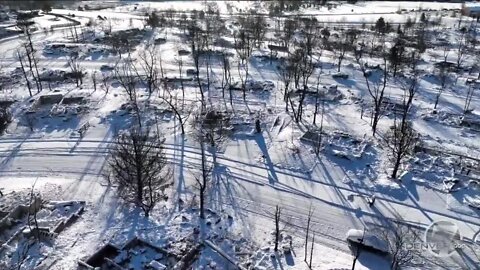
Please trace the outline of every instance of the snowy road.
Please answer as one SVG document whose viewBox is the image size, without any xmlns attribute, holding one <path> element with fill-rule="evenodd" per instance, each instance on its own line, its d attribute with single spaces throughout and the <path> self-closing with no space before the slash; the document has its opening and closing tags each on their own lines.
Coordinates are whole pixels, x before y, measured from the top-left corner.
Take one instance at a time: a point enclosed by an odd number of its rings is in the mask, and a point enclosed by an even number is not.
<svg viewBox="0 0 480 270">
<path fill-rule="evenodd" d="M 238 140 L 228 145 L 226 153 L 218 158 L 219 173 L 215 177 L 209 202 L 211 207 L 221 208 L 232 205 L 236 215 L 244 217 L 245 222 L 253 222 L 258 215 L 273 219 L 273 208 L 279 204 L 284 210 L 284 219 L 297 234 L 302 235 L 306 224 L 305 220 L 310 206 L 314 209 L 313 228 L 320 242 L 347 252 L 348 248 L 343 239 L 347 230 L 353 227 L 358 228 L 368 227 L 373 223 L 377 224 L 385 221 L 384 217 L 395 219 L 400 218 L 407 218 L 406 222 L 425 227 L 435 220 L 452 220 L 458 224 L 464 237 L 471 240 L 480 227 L 477 217 L 446 210 L 447 194 L 436 192 L 429 189 L 406 185 L 400 191 L 377 193 L 377 200 L 374 207 L 368 207 L 364 197 L 372 195 L 372 189 L 353 187 L 341 180 L 347 175 L 340 166 L 323 159 L 316 164 L 310 173 L 300 172 L 269 165 L 254 159 L 261 151 L 254 140 Z M 8 188 L 9 183 L 1 181 L 13 177 L 63 177 L 79 183 L 87 181 L 98 182 L 101 178 L 110 139 L 106 132 L 102 138 L 98 132 L 94 132 L 96 137 L 88 136 L 80 141 L 74 138 L 69 139 L 15 138 L 0 140 L 0 186 Z M 177 189 L 188 186 L 194 182 L 190 176 L 198 168 L 200 160 L 198 150 L 187 144 L 179 145 L 168 144 L 166 148 L 167 156 L 176 166 Z M 232 151 L 237 151 L 237 156 L 228 155 Z M 240 157 L 247 152 L 250 158 Z M 349 195 L 353 195 L 354 200 L 348 199 Z M 180 172 L 180 165 L 185 169 Z"/>
</svg>

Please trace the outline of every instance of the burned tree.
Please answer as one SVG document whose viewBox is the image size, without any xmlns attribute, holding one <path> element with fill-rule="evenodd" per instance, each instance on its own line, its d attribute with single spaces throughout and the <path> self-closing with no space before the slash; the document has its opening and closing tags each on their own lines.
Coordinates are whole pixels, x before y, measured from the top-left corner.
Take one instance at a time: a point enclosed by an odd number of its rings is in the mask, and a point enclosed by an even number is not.
<svg viewBox="0 0 480 270">
<path fill-rule="evenodd" d="M 196 139 L 198 139 L 200 144 L 201 156 L 201 162 L 200 175 L 194 176 L 199 188 L 199 196 L 200 204 L 199 202 L 200 214 L 200 218 L 203 219 L 205 218 L 204 208 L 205 210 L 205 199 L 209 182 L 209 180 L 211 177 L 213 166 L 207 159 L 207 154 L 205 150 L 205 145 L 202 140 L 204 139 L 200 137 Z"/>
<path fill-rule="evenodd" d="M 463 109 L 463 113 L 464 115 L 470 112 L 471 112 L 470 107 L 471 102 L 474 94 L 475 87 L 474 87 L 471 85 L 470 85 L 467 92 L 465 99 L 464 107 Z"/>
<path fill-rule="evenodd" d="M 358 260 L 360 256 L 362 249 L 363 248 L 359 245 L 352 245 L 354 257 L 351 270 L 355 270 L 356 263 Z M 363 243 L 365 237 L 365 233 L 366 231 L 365 226 L 363 230 L 362 236 L 359 240 L 359 243 Z"/>
<path fill-rule="evenodd" d="M 102 73 L 101 82 L 104 90 L 106 94 L 108 94 L 110 86 L 110 81 L 111 77 L 110 75 L 106 73 Z"/>
<path fill-rule="evenodd" d="M 338 61 L 337 66 L 338 64 L 337 70 L 339 73 L 341 69 L 341 65 L 345 57 L 345 56 L 348 51 L 352 51 L 354 48 L 354 44 L 357 38 L 358 38 L 358 34 L 357 30 L 353 29 L 346 30 L 343 34 L 342 38 L 333 44 L 332 43 L 332 47 L 334 54 Z"/>
<path fill-rule="evenodd" d="M 295 32 L 298 28 L 298 18 L 293 18 L 295 19 L 285 19 L 284 23 L 283 24 L 283 31 L 280 38 L 282 43 L 282 46 L 286 47 L 287 52 L 289 50 L 292 38 L 294 36 Z"/>
<path fill-rule="evenodd" d="M 248 78 L 249 72 L 249 58 L 251 54 L 253 49 L 254 41 L 252 37 L 250 32 L 246 29 L 241 29 L 234 34 L 235 49 L 240 60 L 238 63 L 237 68 L 238 73 L 242 86 L 243 99 L 246 100 L 246 82 Z M 242 77 L 242 68 L 244 75 Z"/>
<path fill-rule="evenodd" d="M 18 20 L 17 22 L 17 26 L 23 31 L 26 39 L 23 45 L 28 63 L 29 69 L 36 84 L 37 88 L 37 92 L 43 91 L 42 90 L 42 86 L 40 81 L 40 77 L 37 64 L 38 61 L 35 54 L 36 52 L 35 48 L 34 48 L 31 36 L 30 22 L 23 20 Z"/>
<path fill-rule="evenodd" d="M 182 93 L 182 108 L 184 107 L 185 101 L 185 90 L 183 78 L 183 74 L 184 62 L 182 56 L 178 56 L 175 60 L 177 64 L 179 73 L 179 77 Z"/>
<path fill-rule="evenodd" d="M 289 95 L 289 87 L 296 72 L 297 65 L 295 63 L 292 59 L 286 59 L 281 67 L 279 67 L 280 71 L 280 76 L 284 85 L 284 90 L 283 97 L 285 104 L 285 109 L 288 113 L 288 106 L 290 93 Z"/>
<path fill-rule="evenodd" d="M 3 73 L 4 69 L 4 65 L 0 63 L 0 92 L 5 90 L 6 87 L 8 83 L 8 79 L 5 77 Z M 4 58 L 4 56 L 0 56 L 0 57 Z"/>
<path fill-rule="evenodd" d="M 435 100 L 434 106 L 434 110 L 436 110 L 442 94 L 448 87 L 449 83 L 449 71 L 448 67 L 444 64 L 442 64 L 439 68 L 437 77 L 439 78 L 440 86 L 436 95 Z M 443 62 L 446 63 L 446 62 L 447 61 Z"/>
<path fill-rule="evenodd" d="M 76 56 L 71 55 L 68 60 L 68 65 L 70 69 L 71 75 L 71 77 L 75 80 L 77 87 L 83 84 L 83 78 L 84 76 L 83 69 L 80 64 Z"/>
<path fill-rule="evenodd" d="M 165 198 L 164 190 L 171 184 L 171 171 L 168 166 L 164 151 L 164 139 L 160 139 L 159 136 L 151 136 L 148 131 L 143 132 L 136 129 L 132 129 L 127 134 L 123 134 L 118 137 L 112 147 L 109 163 L 110 169 L 114 178 L 119 187 L 119 194 L 125 201 L 133 203 L 142 209 L 147 218 L 151 211 L 157 203 Z"/>
<path fill-rule="evenodd" d="M 414 77 L 408 79 L 409 81 L 404 87 L 404 96 L 401 108 L 402 108 L 400 122 L 398 122 L 396 115 L 394 125 L 388 135 L 387 134 L 388 145 L 391 151 L 391 157 L 393 165 L 393 170 L 391 176 L 394 180 L 397 177 L 398 171 L 402 161 L 413 149 L 416 139 L 416 134 L 413 129 L 412 123 L 407 119 L 411 109 L 413 100 L 417 90 L 417 79 L 415 74 Z"/>
<path fill-rule="evenodd" d="M 212 107 L 205 110 L 199 110 L 193 118 L 193 126 L 195 130 L 196 137 L 200 138 L 210 146 L 213 154 L 218 146 L 223 142 L 227 135 L 229 130 L 229 126 L 230 116 Z"/>
<path fill-rule="evenodd" d="M 203 108 L 205 105 L 205 96 L 204 91 L 200 77 L 200 60 L 201 54 L 205 46 L 205 41 L 203 31 L 197 24 L 197 20 L 192 20 L 188 28 L 188 35 L 190 42 L 191 51 L 195 69 L 195 78 L 197 82 L 201 96 L 201 101 Z"/>
<path fill-rule="evenodd" d="M 25 68 L 24 62 L 25 60 L 25 54 L 24 54 L 19 51 L 17 51 L 17 56 L 20 63 L 20 67 L 23 75 L 26 81 L 26 83 L 29 93 L 30 97 L 32 97 L 31 84 L 29 77 Z"/>
<path fill-rule="evenodd" d="M 93 84 L 94 90 L 95 92 L 97 89 L 97 71 L 93 71 L 95 72 L 91 73 L 91 79 Z"/>
<path fill-rule="evenodd" d="M 137 71 L 135 67 L 132 62 L 128 60 L 125 60 L 121 63 L 117 63 L 115 69 L 115 78 L 128 95 L 129 101 L 133 107 L 135 111 L 139 127 L 142 127 L 141 120 L 140 109 L 137 100 L 137 83 L 139 80 Z"/>
<path fill-rule="evenodd" d="M 12 116 L 10 112 L 6 106 L 0 106 L 0 135 L 3 135 L 5 132 L 8 126 L 12 121 Z"/>
<path fill-rule="evenodd" d="M 205 110 L 199 109 L 192 121 L 192 125 L 194 130 L 194 137 L 200 146 L 202 159 L 201 162 L 201 176 L 196 178 L 200 191 L 200 217 L 204 219 L 204 202 L 209 178 L 216 165 L 216 161 L 217 149 L 224 140 L 228 132 L 229 116 L 213 108 L 209 108 Z M 207 161 L 207 145 L 212 159 L 212 162 Z"/>
<path fill-rule="evenodd" d="M 308 89 L 308 82 L 315 69 L 315 65 L 313 61 L 313 52 L 318 46 L 317 38 L 318 34 L 316 20 L 310 19 L 306 19 L 304 23 L 304 32 L 302 41 L 299 44 L 299 49 L 296 50 L 293 56 L 293 60 L 296 64 L 294 71 L 295 86 L 297 87 L 301 78 L 302 90 L 300 96 L 299 102 L 296 113 L 294 112 L 296 122 L 302 121 L 304 104 L 306 96 Z M 321 57 L 322 51 L 321 49 L 317 57 Z"/>
<path fill-rule="evenodd" d="M 27 114 L 25 117 L 25 122 L 27 127 L 29 128 L 31 132 L 34 132 L 35 128 L 35 126 L 38 120 L 36 116 L 32 114 Z"/>
<path fill-rule="evenodd" d="M 277 205 L 275 209 L 275 214 L 274 219 L 275 217 L 275 243 L 274 250 L 277 251 L 278 251 L 278 246 L 280 239 L 280 222 L 281 212 L 281 208 Z"/>
<path fill-rule="evenodd" d="M 404 43 L 401 39 L 398 39 L 395 44 L 395 45 L 390 48 L 388 56 L 388 59 L 392 68 L 392 77 L 396 77 L 397 72 L 402 66 L 405 62 L 406 57 L 405 56 L 406 53 Z"/>
<path fill-rule="evenodd" d="M 413 150 L 416 140 L 416 134 L 412 127 L 412 123 L 408 121 L 403 122 L 399 123 L 396 120 L 392 128 L 392 129 L 387 136 L 387 138 L 389 141 L 388 145 L 390 149 L 391 153 L 391 159 L 394 167 L 391 176 L 394 180 L 397 176 L 402 160 Z"/>
<path fill-rule="evenodd" d="M 148 14 L 148 17 L 146 21 L 146 24 L 152 28 L 153 29 L 154 29 L 161 26 L 161 19 L 156 12 L 150 12 L 152 13 Z"/>
<path fill-rule="evenodd" d="M 302 89 L 296 115 L 296 122 L 302 121 L 304 103 L 307 91 L 308 91 L 308 81 L 313 72 L 315 68 L 311 55 L 308 54 L 308 46 L 297 51 L 300 55 L 301 61 L 299 65 L 299 73 L 302 80 Z"/>
<path fill-rule="evenodd" d="M 27 60 L 26 64 L 28 69 L 28 74 L 32 76 L 33 80 L 35 83 L 37 90 L 38 94 L 41 90 L 41 85 L 38 72 L 39 71 L 35 72 L 36 68 L 36 64 L 35 51 L 33 51 L 27 43 L 23 43 L 24 54 L 21 56 L 24 56 L 23 60 Z"/>
<path fill-rule="evenodd" d="M 358 64 L 365 79 L 366 84 L 368 92 L 372 100 L 372 112 L 371 121 L 373 136 L 376 136 L 377 126 L 379 121 L 384 112 L 384 98 L 386 86 L 389 72 L 388 74 L 387 54 L 383 51 L 383 76 L 377 82 L 370 81 L 365 64 L 362 60 L 363 52 L 363 48 L 355 50 L 355 59 Z"/>
<path fill-rule="evenodd" d="M 312 207 L 312 205 L 310 205 L 308 214 L 307 218 L 307 222 L 306 235 L 304 248 L 305 248 L 304 252 L 305 254 L 304 261 L 307 262 L 308 250 L 308 244 L 310 229 L 311 221 L 314 211 L 314 210 Z M 313 245 L 313 242 L 312 243 Z"/>
<path fill-rule="evenodd" d="M 392 223 L 390 227 L 384 228 L 380 228 L 376 231 L 378 232 L 378 236 L 387 244 L 387 248 L 391 259 L 391 265 L 390 269 L 397 270 L 407 266 L 412 266 L 414 262 L 418 252 L 413 248 L 405 248 L 408 247 L 414 247 L 416 243 L 420 242 L 419 236 L 414 232 L 412 228 L 406 225 L 402 225 L 398 223 Z"/>
<path fill-rule="evenodd" d="M 183 118 L 177 106 L 172 101 L 173 96 L 172 95 L 170 90 L 167 84 L 164 85 L 164 89 L 168 94 L 168 96 L 166 97 L 160 97 L 171 109 L 173 111 L 180 123 L 181 130 L 181 134 L 184 135 L 185 133 L 184 125 L 186 120 Z"/>
<path fill-rule="evenodd" d="M 159 58 L 157 53 L 158 51 L 156 47 L 150 44 L 145 47 L 139 55 L 138 57 L 140 65 L 144 73 L 145 80 L 146 84 L 149 94 L 152 94 L 154 90 L 157 86 L 158 78 L 158 67 Z"/>
<path fill-rule="evenodd" d="M 204 204 L 207 188 L 212 171 L 215 169 L 216 163 L 216 153 L 217 149 L 224 140 L 228 130 L 229 116 L 222 113 L 212 108 L 208 108 L 206 111 L 199 109 L 192 121 L 192 125 L 194 130 L 194 139 L 199 143 L 201 152 L 201 175 L 196 177 L 195 178 L 199 186 L 200 204 L 200 217 L 204 219 Z M 208 161 L 207 150 L 207 146 L 213 161 Z"/>
<path fill-rule="evenodd" d="M 37 213 L 41 206 L 42 201 L 40 195 L 34 192 L 36 183 L 36 179 L 32 186 L 30 193 L 29 208 L 27 214 L 27 222 L 30 232 L 33 232 L 33 236 L 34 236 L 36 241 L 40 241 L 40 231 L 38 222 L 37 217 Z"/>
<path fill-rule="evenodd" d="M 319 93 L 320 87 L 319 89 L 320 81 L 320 72 L 317 77 L 316 89 L 315 102 L 315 106 L 313 118 L 313 125 L 316 125 L 316 120 L 318 112 L 319 106 L 319 101 L 320 91 Z M 323 121 L 324 103 L 324 99 L 322 99 L 322 123 L 323 125 Z"/>
<path fill-rule="evenodd" d="M 460 36 L 457 37 L 457 56 L 456 60 L 457 68 L 460 69 L 465 59 L 465 53 L 467 52 L 468 46 L 467 42 L 467 38 L 466 34 L 468 30 L 464 27 L 465 28 L 460 29 Z"/>
<path fill-rule="evenodd" d="M 230 62 L 229 57 L 226 51 L 225 50 L 222 54 L 222 78 L 221 82 L 222 90 L 222 97 L 225 98 L 225 91 L 228 87 L 229 93 L 230 105 L 233 106 L 233 99 L 232 90 L 230 86 L 231 85 L 231 81 Z"/>
</svg>

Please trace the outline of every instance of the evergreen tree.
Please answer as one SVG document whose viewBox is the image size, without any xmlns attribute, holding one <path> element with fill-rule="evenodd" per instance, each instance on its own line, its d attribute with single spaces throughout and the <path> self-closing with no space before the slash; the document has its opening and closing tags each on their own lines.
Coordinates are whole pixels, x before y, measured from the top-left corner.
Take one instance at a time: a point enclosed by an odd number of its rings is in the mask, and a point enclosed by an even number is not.
<svg viewBox="0 0 480 270">
<path fill-rule="evenodd" d="M 386 23 L 383 17 L 380 17 L 376 22 L 375 26 L 375 30 L 379 32 L 380 33 L 384 34 L 386 31 Z"/>
</svg>

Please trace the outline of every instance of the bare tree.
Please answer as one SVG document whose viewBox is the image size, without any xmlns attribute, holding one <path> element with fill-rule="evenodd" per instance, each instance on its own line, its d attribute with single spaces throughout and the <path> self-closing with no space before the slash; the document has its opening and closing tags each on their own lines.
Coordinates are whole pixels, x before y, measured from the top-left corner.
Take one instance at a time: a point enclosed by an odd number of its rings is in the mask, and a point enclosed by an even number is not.
<svg viewBox="0 0 480 270">
<path fill-rule="evenodd" d="M 395 123 L 387 137 L 389 141 L 389 147 L 391 151 L 391 157 L 393 165 L 393 170 L 391 176 L 392 178 L 396 178 L 398 173 L 399 168 L 404 157 L 411 153 L 415 144 L 416 140 L 416 134 L 413 129 L 411 122 L 400 123 L 400 124 L 395 121 Z"/>
<path fill-rule="evenodd" d="M 23 46 L 25 49 L 26 54 L 28 61 L 29 67 L 35 82 L 36 82 L 37 88 L 38 93 L 42 90 L 42 86 L 40 81 L 39 79 L 40 77 L 37 64 L 37 60 L 35 55 L 36 51 L 33 45 L 29 23 L 24 21 L 19 21 L 18 20 L 17 25 L 23 31 L 26 38 L 26 40 Z"/>
<path fill-rule="evenodd" d="M 167 103 L 167 104 L 172 110 L 176 116 L 180 123 L 181 131 L 181 135 L 185 134 L 185 131 L 184 126 L 187 119 L 184 119 L 178 108 L 172 101 L 172 95 L 167 84 L 164 84 L 164 88 L 167 93 L 168 93 L 168 97 L 160 97 L 161 99 Z"/>
<path fill-rule="evenodd" d="M 121 63 L 117 63 L 115 69 L 115 78 L 126 92 L 129 98 L 130 102 L 134 108 L 136 114 L 138 126 L 140 127 L 142 126 L 141 122 L 141 118 L 140 109 L 137 100 L 137 83 L 139 80 L 137 71 L 135 67 L 132 62 L 128 59 L 124 59 Z"/>
<path fill-rule="evenodd" d="M 285 110 L 288 112 L 289 93 L 289 87 L 296 72 L 297 66 L 292 56 L 290 56 L 290 57 L 286 59 L 281 67 L 279 67 L 280 71 L 280 76 L 284 85 L 284 89 L 283 98 L 285 102 Z"/>
<path fill-rule="evenodd" d="M 4 67 L 5 67 L 3 63 L 0 63 L 0 91 L 6 90 L 5 89 L 5 88 L 7 85 L 6 79 L 3 75 Z M 4 58 L 4 57 L 5 56 L 1 57 Z"/>
<path fill-rule="evenodd" d="M 165 198 L 164 191 L 171 183 L 172 174 L 167 162 L 164 151 L 164 139 L 160 139 L 159 136 L 150 136 L 149 131 L 142 132 L 136 129 L 131 129 L 128 134 L 124 134 L 119 136 L 112 148 L 109 163 L 110 169 L 114 178 L 119 187 L 119 195 L 125 200 L 134 204 L 142 209 L 147 218 L 151 211 L 157 203 Z"/>
<path fill-rule="evenodd" d="M 25 117 L 26 124 L 29 128 L 31 132 L 34 132 L 36 121 L 37 123 L 37 119 L 35 115 L 31 114 L 27 114 Z"/>
<path fill-rule="evenodd" d="M 461 36 L 457 37 L 457 56 L 456 60 L 457 68 L 460 69 L 465 59 L 464 59 L 465 54 L 467 51 L 467 45 L 466 36 L 467 30 L 466 28 L 462 28 L 461 30 L 460 28 L 460 35 Z"/>
<path fill-rule="evenodd" d="M 354 46 L 354 44 L 358 36 L 358 34 L 357 30 L 353 29 L 349 29 L 343 33 L 341 39 L 335 43 L 332 46 L 334 54 L 338 61 L 337 65 L 338 64 L 337 70 L 339 73 L 341 69 L 341 65 L 344 59 L 347 52 L 353 50 Z"/>
<path fill-rule="evenodd" d="M 313 235 L 311 245 L 310 253 L 309 268 L 312 269 L 312 262 L 313 258 L 314 250 L 315 233 L 313 233 Z"/>
<path fill-rule="evenodd" d="M 214 166 L 216 165 L 216 153 L 217 149 L 224 141 L 229 131 L 229 126 L 230 116 L 212 107 L 205 110 L 200 110 L 194 115 L 193 122 L 193 127 L 195 131 L 196 137 L 200 139 L 209 145 L 213 160 Z"/>
<path fill-rule="evenodd" d="M 138 57 L 140 65 L 144 73 L 145 78 L 147 87 L 149 94 L 152 94 L 153 90 L 157 87 L 158 77 L 158 64 L 159 60 L 157 48 L 151 44 L 147 44 Z"/>
<path fill-rule="evenodd" d="M 320 154 L 321 146 L 322 146 L 323 130 L 324 119 L 325 109 L 325 100 L 326 99 L 322 98 L 321 103 L 321 112 L 320 127 L 318 131 L 317 141 L 314 145 L 314 151 L 317 156 Z M 315 103 L 315 108 L 314 115 L 313 124 L 316 125 L 316 116 L 318 113 L 319 100 L 318 81 L 317 84 L 317 91 Z"/>
<path fill-rule="evenodd" d="M 371 82 L 368 77 L 367 71 L 365 67 L 365 63 L 361 60 L 363 55 L 363 47 L 355 51 L 355 58 L 362 72 L 365 79 L 368 92 L 371 97 L 373 106 L 372 111 L 372 121 L 371 121 L 373 136 L 376 136 L 377 126 L 379 121 L 384 112 L 384 96 L 388 78 L 388 68 L 387 59 L 385 51 L 383 53 L 383 76 L 376 82 Z"/>
<path fill-rule="evenodd" d="M 274 219 L 275 217 L 275 243 L 274 250 L 277 251 L 278 251 L 278 246 L 280 239 L 280 222 L 281 212 L 281 208 L 277 205 L 275 209 L 275 214 Z"/>
<path fill-rule="evenodd" d="M 213 168 L 213 165 L 209 162 L 207 158 L 207 154 L 205 150 L 205 145 L 204 138 L 200 137 L 195 138 L 199 141 L 201 153 L 201 161 L 200 176 L 194 176 L 195 179 L 199 187 L 200 210 L 200 218 L 203 219 L 205 218 L 205 199 L 207 192 Z"/>
<path fill-rule="evenodd" d="M 201 175 L 195 177 L 197 183 L 199 187 L 200 203 L 200 218 L 204 219 L 204 204 L 208 186 L 211 175 L 216 166 L 216 152 L 218 147 L 223 143 L 228 131 L 229 116 L 224 114 L 213 108 L 208 108 L 204 110 L 200 107 L 192 119 L 193 135 L 195 140 L 199 143 L 201 152 Z M 210 154 L 213 160 L 209 161 L 207 157 L 207 146 L 209 146 Z"/>
<path fill-rule="evenodd" d="M 355 270 L 356 263 L 359 257 L 360 257 L 361 251 L 361 245 L 355 244 L 356 245 L 352 245 L 353 249 L 354 257 L 352 267 L 352 268 L 350 269 Z M 365 229 L 364 227 L 362 236 L 359 240 L 359 243 L 362 244 L 364 240 L 365 234 Z"/>
<path fill-rule="evenodd" d="M 91 72 L 91 79 L 94 87 L 94 91 L 98 90 L 97 89 L 97 73 L 95 70 L 92 74 Z"/>
<path fill-rule="evenodd" d="M 176 61 L 178 66 L 179 76 L 182 93 L 182 108 L 184 107 L 185 101 L 185 89 L 183 79 L 183 68 L 184 64 L 182 56 L 178 56 L 175 60 Z"/>
<path fill-rule="evenodd" d="M 210 80 L 212 71 L 211 68 L 211 58 L 212 48 L 214 36 L 218 36 L 218 33 L 215 33 L 216 28 L 217 30 L 214 14 L 211 10 L 206 12 L 204 19 L 205 30 L 204 33 L 204 50 L 202 53 L 204 62 L 206 67 L 207 91 L 211 92 L 210 91 L 210 87 L 211 83 Z"/>
<path fill-rule="evenodd" d="M 8 126 L 12 121 L 12 116 L 10 112 L 6 106 L 0 106 L 0 135 L 3 135 L 5 132 Z"/>
<path fill-rule="evenodd" d="M 319 88 L 320 82 L 320 72 L 317 77 L 316 89 L 315 102 L 315 106 L 313 118 L 313 125 L 316 125 L 316 120 L 318 112 L 319 102 L 319 98 L 320 94 L 319 90 L 321 89 Z M 322 120 L 323 118 L 323 106 L 322 108 Z M 323 98 L 322 101 L 322 106 L 324 102 L 323 103 Z"/>
<path fill-rule="evenodd" d="M 104 26 L 104 30 L 106 34 L 111 34 L 112 32 L 113 25 L 112 23 L 112 19 L 110 16 L 106 21 L 103 26 Z"/>
<path fill-rule="evenodd" d="M 413 149 L 416 139 L 416 135 L 408 119 L 408 115 L 412 106 L 412 103 L 417 90 L 417 79 L 415 75 L 415 77 L 409 79 L 407 86 L 404 86 L 404 95 L 400 123 L 398 123 L 396 116 L 393 128 L 387 137 L 389 147 L 391 151 L 391 156 L 393 164 L 393 169 L 391 177 L 395 179 L 402 161 Z"/>
<path fill-rule="evenodd" d="M 70 55 L 68 61 L 68 65 L 70 69 L 72 77 L 74 78 L 77 86 L 79 86 L 83 84 L 83 79 L 84 75 L 83 70 L 84 70 L 81 66 L 76 56 Z"/>
<path fill-rule="evenodd" d="M 20 63 L 21 71 L 22 69 L 22 74 L 23 74 L 26 81 L 26 82 L 30 97 L 34 96 L 32 94 L 31 87 L 31 83 L 26 70 L 25 67 L 24 62 L 25 54 L 21 53 L 18 49 L 17 52 L 17 56 Z"/>
<path fill-rule="evenodd" d="M 188 28 L 188 18 L 186 14 L 184 13 L 183 12 L 180 16 L 180 19 L 179 28 L 184 31 L 182 32 L 185 34 Z"/>
<path fill-rule="evenodd" d="M 470 106 L 472 98 L 473 98 L 475 87 L 471 86 L 473 85 L 471 83 L 470 86 L 468 88 L 467 94 L 465 98 L 465 102 L 463 112 L 463 114 L 468 114 L 466 113 L 470 112 Z"/>
<path fill-rule="evenodd" d="M 37 213 L 41 206 L 41 197 L 34 192 L 35 187 L 37 179 L 36 179 L 32 186 L 30 193 L 29 208 L 28 212 L 27 213 L 27 224 L 29 228 L 30 232 L 32 232 L 37 242 L 38 241 L 40 240 L 40 232 L 37 217 Z M 32 227 L 33 224 L 33 229 Z"/>
<path fill-rule="evenodd" d="M 380 238 L 386 242 L 389 254 L 391 258 L 391 269 L 396 270 L 400 269 L 407 266 L 412 265 L 417 254 L 416 250 L 412 248 L 405 248 L 411 246 L 415 246 L 414 244 L 420 240 L 416 233 L 412 229 L 412 228 L 406 225 L 402 225 L 398 223 L 392 223 L 391 227 L 385 228 L 380 228 L 376 230 L 378 233 Z"/>
<path fill-rule="evenodd" d="M 446 62 L 447 62 L 449 54 L 450 54 L 450 45 L 444 45 L 443 47 L 442 45 L 443 61 Z"/>
<path fill-rule="evenodd" d="M 102 71 L 102 75 L 101 82 L 106 94 L 108 94 L 110 87 L 110 80 L 111 78 L 109 74 L 107 73 L 103 73 Z"/>
<path fill-rule="evenodd" d="M 436 95 L 434 106 L 434 110 L 436 110 L 441 96 L 444 91 L 444 90 L 448 88 L 449 80 L 448 81 L 449 73 L 448 67 L 445 66 L 447 65 L 443 65 L 439 67 L 438 77 L 440 80 L 440 86 Z"/>
<path fill-rule="evenodd" d="M 234 32 L 234 37 L 235 49 L 240 60 L 238 63 L 237 68 L 238 73 L 242 86 L 243 99 L 246 100 L 246 82 L 248 78 L 249 72 L 249 59 L 254 48 L 255 40 L 252 36 L 252 34 L 249 30 L 244 20 L 240 20 L 241 26 L 238 32 Z"/>
<path fill-rule="evenodd" d="M 404 63 L 406 58 L 405 55 L 406 52 L 403 40 L 401 39 L 397 39 L 394 45 L 390 48 L 388 57 L 390 64 L 392 68 L 392 76 L 396 78 L 397 71 L 401 68 Z"/>
<path fill-rule="evenodd" d="M 228 124 L 229 118 L 228 116 L 223 114 L 212 108 L 210 108 L 204 111 L 201 107 L 196 113 L 192 121 L 194 139 L 199 143 L 201 152 L 201 170 L 200 175 L 195 176 L 195 179 L 199 187 L 200 207 L 200 218 L 205 218 L 204 211 L 204 206 L 205 198 L 212 173 L 216 165 L 216 153 L 217 149 L 224 139 L 226 135 L 226 128 Z M 206 147 L 208 144 L 212 161 L 210 162 L 207 157 L 207 151 Z"/>
<path fill-rule="evenodd" d="M 308 250 L 308 242 L 309 238 L 310 228 L 311 219 L 313 215 L 314 209 L 312 209 L 312 205 L 310 205 L 308 214 L 307 219 L 306 237 L 305 240 L 305 254 L 304 261 L 307 262 Z"/>
<path fill-rule="evenodd" d="M 29 43 L 24 43 L 23 46 L 25 54 L 24 54 L 26 58 L 28 66 L 27 66 L 29 70 L 29 74 L 32 76 L 33 80 L 34 81 L 37 88 L 37 92 L 38 94 L 41 90 L 41 84 L 39 78 L 38 72 L 35 72 L 36 62 L 36 60 L 34 56 L 36 51 L 32 51 L 31 47 L 27 44 Z"/>
<path fill-rule="evenodd" d="M 222 90 L 222 97 L 225 98 L 225 91 L 228 87 L 229 93 L 230 105 L 233 106 L 233 101 L 232 90 L 230 87 L 231 83 L 230 62 L 229 57 L 226 51 L 225 50 L 222 54 L 222 78 L 221 82 Z"/>
<path fill-rule="evenodd" d="M 189 36 L 192 56 L 193 58 L 195 70 L 195 76 L 199 89 L 201 95 L 201 99 L 202 107 L 205 107 L 205 99 L 204 90 L 202 86 L 202 83 L 200 79 L 200 56 L 203 49 L 204 49 L 205 43 L 204 37 L 201 28 L 197 26 L 197 23 L 194 19 L 189 26 L 188 31 L 189 29 Z"/>
<path fill-rule="evenodd" d="M 287 51 L 290 47 L 291 42 L 296 30 L 298 29 L 298 24 L 299 18 L 294 18 L 292 19 L 285 19 L 284 22 L 282 34 L 280 38 L 283 46 L 287 48 Z"/>
<path fill-rule="evenodd" d="M 304 102 L 308 88 L 308 81 L 313 72 L 315 68 L 311 55 L 308 54 L 308 46 L 304 45 L 306 47 L 296 51 L 302 56 L 298 57 L 302 60 L 299 65 L 299 72 L 302 79 L 302 83 L 303 89 L 300 96 L 299 105 L 298 103 L 296 122 L 302 121 L 303 111 Z"/>
<path fill-rule="evenodd" d="M 154 29 L 161 26 L 161 22 L 160 18 L 156 12 L 151 12 L 153 13 L 148 14 L 148 17 L 146 21 L 146 24 L 152 28 L 153 29 Z"/>
</svg>

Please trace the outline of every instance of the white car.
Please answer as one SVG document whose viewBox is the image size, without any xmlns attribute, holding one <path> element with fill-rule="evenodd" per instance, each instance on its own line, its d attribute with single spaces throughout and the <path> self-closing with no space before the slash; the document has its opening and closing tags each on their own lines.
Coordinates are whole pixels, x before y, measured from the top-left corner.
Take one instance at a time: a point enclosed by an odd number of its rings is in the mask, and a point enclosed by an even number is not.
<svg viewBox="0 0 480 270">
<path fill-rule="evenodd" d="M 384 240 L 373 234 L 366 231 L 354 229 L 350 229 L 347 233 L 346 239 L 349 243 L 353 243 L 358 245 L 372 252 L 383 254 L 389 254 L 388 247 L 388 243 Z"/>
<path fill-rule="evenodd" d="M 340 72 L 332 74 L 332 77 L 338 79 L 348 79 L 349 75 L 348 77 L 348 74 Z"/>
</svg>

